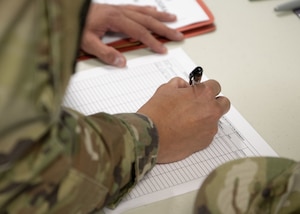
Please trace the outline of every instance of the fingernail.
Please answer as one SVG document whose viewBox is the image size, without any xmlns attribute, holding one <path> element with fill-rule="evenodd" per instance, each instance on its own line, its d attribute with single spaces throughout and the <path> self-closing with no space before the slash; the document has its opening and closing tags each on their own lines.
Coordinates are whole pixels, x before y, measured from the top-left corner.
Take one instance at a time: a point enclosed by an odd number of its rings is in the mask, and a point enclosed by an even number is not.
<svg viewBox="0 0 300 214">
<path fill-rule="evenodd" d="M 126 61 L 124 57 L 122 56 L 117 56 L 114 61 L 113 64 L 115 66 L 120 67 L 124 67 L 126 63 Z"/>
<path fill-rule="evenodd" d="M 161 45 L 156 51 L 156 52 L 161 53 L 166 53 L 167 52 L 167 48 L 163 45 Z"/>
<path fill-rule="evenodd" d="M 168 18 L 172 19 L 173 20 L 177 18 L 175 14 L 168 13 Z"/>
<path fill-rule="evenodd" d="M 184 34 L 180 33 L 182 32 L 177 32 L 175 36 L 178 40 L 182 40 L 184 38 Z"/>
</svg>

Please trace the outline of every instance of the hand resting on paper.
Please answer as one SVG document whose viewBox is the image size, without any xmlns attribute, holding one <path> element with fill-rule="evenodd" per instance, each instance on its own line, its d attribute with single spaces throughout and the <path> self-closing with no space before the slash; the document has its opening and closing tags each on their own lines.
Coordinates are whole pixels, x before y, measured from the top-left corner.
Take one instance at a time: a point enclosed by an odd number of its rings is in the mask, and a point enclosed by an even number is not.
<svg viewBox="0 0 300 214">
<path fill-rule="evenodd" d="M 173 78 L 172 80 L 158 88 L 153 97 L 138 110 L 138 112 L 147 116 L 152 119 L 158 130 L 159 138 L 159 148 L 157 160 L 158 163 L 167 163 L 180 160 L 190 155 L 195 152 L 205 148 L 211 143 L 218 129 L 218 120 L 230 109 L 230 102 L 225 96 L 218 96 L 221 90 L 220 84 L 214 80 L 209 80 L 194 86 L 190 86 L 186 81 L 180 78 Z"/>
<path fill-rule="evenodd" d="M 150 32 L 153 32 L 174 41 L 179 41 L 183 39 L 183 35 L 179 32 L 173 29 L 168 28 L 163 22 L 171 22 L 176 20 L 176 16 L 165 12 L 158 12 L 155 7 L 145 6 L 123 5 L 113 5 L 92 3 L 90 7 L 86 21 L 81 44 L 81 48 L 86 52 L 95 56 L 105 63 L 119 67 L 124 67 L 126 64 L 126 59 L 121 53 L 112 47 L 110 47 L 103 43 L 100 38 L 108 31 L 115 32 L 121 32 L 141 42 L 157 53 L 164 53 L 167 51 L 164 45 L 155 38 Z"/>
</svg>

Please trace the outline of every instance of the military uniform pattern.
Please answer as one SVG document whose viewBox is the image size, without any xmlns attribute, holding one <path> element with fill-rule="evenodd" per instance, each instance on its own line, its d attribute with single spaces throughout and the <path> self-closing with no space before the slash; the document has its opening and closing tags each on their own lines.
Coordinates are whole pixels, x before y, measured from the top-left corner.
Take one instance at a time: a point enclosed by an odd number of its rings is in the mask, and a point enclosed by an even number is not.
<svg viewBox="0 0 300 214">
<path fill-rule="evenodd" d="M 195 209 L 195 214 L 293 214 L 300 213 L 300 163 L 288 159 L 272 157 L 256 157 L 240 159 L 223 164 L 212 172 L 205 180 L 201 187 L 196 200 Z"/>
<path fill-rule="evenodd" d="M 100 210 L 106 205 L 114 207 L 120 200 L 144 175 L 155 163 L 156 159 L 158 139 L 156 129 L 150 120 L 145 116 L 133 113 L 113 115 L 103 113 L 87 116 L 61 106 L 62 101 L 69 79 L 73 72 L 84 19 L 90 2 L 82 0 L 10 0 L 0 2 L 0 153 L 0 213 L 89 213 L 95 210 Z"/>
</svg>

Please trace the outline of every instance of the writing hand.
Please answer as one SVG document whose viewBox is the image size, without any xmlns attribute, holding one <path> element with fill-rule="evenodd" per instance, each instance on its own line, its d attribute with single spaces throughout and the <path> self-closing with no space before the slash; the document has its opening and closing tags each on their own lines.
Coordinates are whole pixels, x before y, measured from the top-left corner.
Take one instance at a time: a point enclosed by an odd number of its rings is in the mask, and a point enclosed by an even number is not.
<svg viewBox="0 0 300 214">
<path fill-rule="evenodd" d="M 157 160 L 158 163 L 167 163 L 177 161 L 187 157 L 193 153 L 207 147 L 212 141 L 218 129 L 218 120 L 230 109 L 230 102 L 225 96 L 218 96 L 221 90 L 221 88 L 218 82 L 214 80 L 210 80 L 191 86 L 184 80 L 180 78 L 174 78 L 167 83 L 159 87 L 151 99 L 143 106 L 137 112 L 143 114 L 151 118 L 157 128 L 159 136 L 159 148 Z"/>
</svg>

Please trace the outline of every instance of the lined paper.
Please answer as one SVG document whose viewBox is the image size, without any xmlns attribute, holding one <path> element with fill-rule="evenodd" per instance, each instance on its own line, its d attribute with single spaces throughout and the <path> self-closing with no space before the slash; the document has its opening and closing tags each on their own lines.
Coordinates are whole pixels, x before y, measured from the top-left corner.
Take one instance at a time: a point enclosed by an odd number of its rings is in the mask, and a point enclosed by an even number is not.
<svg viewBox="0 0 300 214">
<path fill-rule="evenodd" d="M 137 66 L 134 65 L 134 60 L 128 62 L 127 68 L 123 69 L 114 68 L 109 66 L 96 68 L 90 70 L 77 73 L 71 80 L 71 82 L 67 90 L 66 96 L 64 101 L 64 105 L 71 107 L 87 115 L 99 112 L 99 110 L 109 112 L 107 113 L 134 112 L 148 100 L 152 96 L 159 85 L 166 82 L 176 75 L 186 79 L 189 73 L 185 73 L 193 68 L 193 64 L 188 66 L 183 60 L 180 64 L 176 58 L 170 58 L 166 56 L 161 57 L 156 54 L 154 58 L 161 59 L 150 63 L 146 58 L 144 64 Z"/>
<path fill-rule="evenodd" d="M 64 101 L 64 105 L 75 109 L 87 115 L 93 114 L 102 111 L 110 113 L 135 112 L 150 98 L 158 87 L 169 80 L 173 77 L 178 76 L 187 79 L 190 71 L 196 66 L 181 48 L 170 50 L 167 55 L 154 55 L 143 57 L 128 61 L 128 68 L 121 69 L 108 66 L 95 68 L 85 71 L 78 72 L 71 80 Z M 207 148 L 192 155 L 184 160 L 169 164 L 156 165 L 144 178 L 123 200 L 115 210 L 105 209 L 105 213 L 122 213 L 127 210 L 146 204 L 171 197 L 198 189 L 206 176 L 215 168 L 225 162 L 243 157 L 258 156 L 278 156 L 272 149 L 247 122 L 239 113 L 236 109 L 232 106 L 229 112 L 220 119 L 218 132 L 214 139 L 212 144 Z"/>
</svg>

